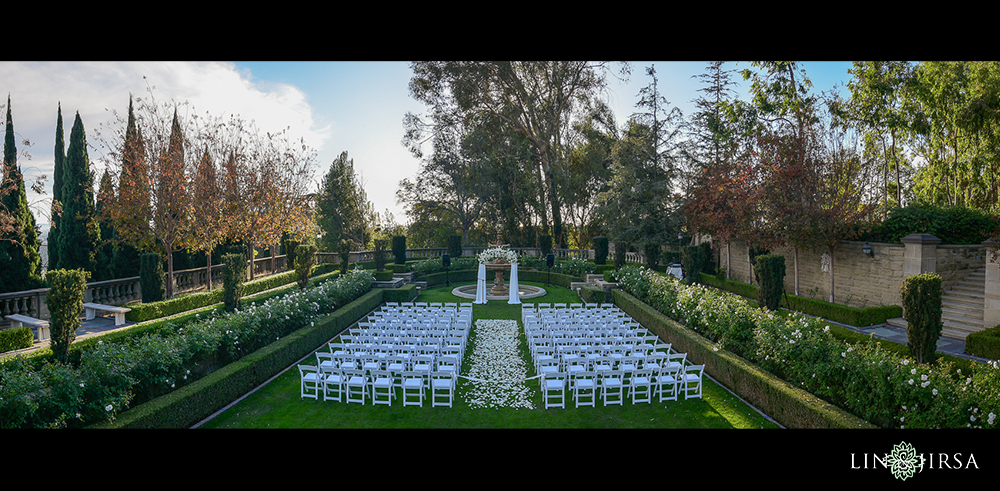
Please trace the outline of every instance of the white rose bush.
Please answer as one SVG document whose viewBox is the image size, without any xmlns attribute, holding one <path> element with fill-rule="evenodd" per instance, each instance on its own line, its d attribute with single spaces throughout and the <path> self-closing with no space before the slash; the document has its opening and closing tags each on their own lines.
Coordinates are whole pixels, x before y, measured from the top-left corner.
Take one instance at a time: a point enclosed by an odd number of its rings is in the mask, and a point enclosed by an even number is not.
<svg viewBox="0 0 1000 491">
<path fill-rule="evenodd" d="M 81 427 L 115 419 L 116 414 L 136 404 L 169 392 L 196 379 L 208 359 L 210 366 L 220 366 L 236 360 L 326 316 L 370 290 L 374 279 L 371 272 L 358 270 L 321 282 L 314 286 L 270 298 L 259 304 L 232 312 L 205 316 L 183 324 L 167 324 L 156 331 L 111 342 L 101 342 L 80 351 L 78 364 L 48 362 L 37 368 L 31 361 L 18 357 L 0 364 L 0 428 L 44 428 Z"/>
<path fill-rule="evenodd" d="M 833 337 L 826 321 L 797 313 L 778 315 L 760 308 L 753 302 L 733 294 L 698 285 L 687 285 L 670 276 L 657 273 L 640 266 L 628 266 L 616 272 L 615 277 L 623 290 L 715 343 L 718 349 L 724 349 L 740 356 L 790 383 L 883 428 L 995 428 L 995 414 L 1000 413 L 1000 365 L 975 363 L 971 373 L 964 373 L 952 363 L 940 360 L 933 364 L 918 364 L 911 359 L 889 352 L 875 343 L 851 344 Z"/>
</svg>

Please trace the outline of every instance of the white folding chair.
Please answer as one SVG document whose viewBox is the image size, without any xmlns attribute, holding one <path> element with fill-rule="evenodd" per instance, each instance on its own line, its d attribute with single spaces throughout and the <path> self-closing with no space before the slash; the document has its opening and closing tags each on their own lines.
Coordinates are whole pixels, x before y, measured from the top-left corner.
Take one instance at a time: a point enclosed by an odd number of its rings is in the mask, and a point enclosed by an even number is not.
<svg viewBox="0 0 1000 491">
<path fill-rule="evenodd" d="M 432 407 L 441 406 L 452 407 L 456 382 L 456 377 L 454 373 L 449 371 L 435 371 L 430 374 L 431 380 L 431 389 Z"/>
<path fill-rule="evenodd" d="M 685 400 L 689 398 L 702 398 L 702 382 L 705 365 L 691 365 L 683 368 L 681 374 L 680 380 L 681 380 L 680 390 L 684 392 Z"/>
<path fill-rule="evenodd" d="M 324 401 L 331 400 L 339 402 L 343 401 L 343 396 L 345 388 L 345 382 L 342 371 L 339 367 L 331 366 L 321 368 L 321 372 L 323 379 L 323 387 Z"/>
<path fill-rule="evenodd" d="M 653 391 L 654 395 L 658 395 L 660 402 L 671 400 L 677 400 L 680 381 L 679 378 L 681 368 L 670 366 L 664 363 L 654 377 L 653 382 Z"/>
<path fill-rule="evenodd" d="M 371 372 L 371 387 L 372 401 L 373 405 L 382 404 L 391 405 L 392 401 L 395 396 L 393 378 L 392 374 L 387 370 L 375 370 Z"/>
<path fill-rule="evenodd" d="M 318 399 L 323 384 L 321 375 L 317 366 L 307 365 L 297 365 L 300 372 L 300 398 L 309 398 Z"/>
<path fill-rule="evenodd" d="M 620 370 L 607 370 L 599 374 L 599 382 L 602 399 L 605 406 L 614 404 L 623 405 L 624 393 L 624 383 L 623 372 Z"/>
<path fill-rule="evenodd" d="M 643 368 L 635 371 L 629 379 L 628 385 L 633 404 L 640 402 L 651 403 L 653 390 L 653 370 L 650 368 Z"/>
<path fill-rule="evenodd" d="M 417 371 L 403 371 L 403 395 L 402 406 L 412 405 L 422 406 L 425 393 L 425 374 Z M 416 401 L 411 400 L 415 397 Z"/>
<path fill-rule="evenodd" d="M 585 406 L 596 407 L 596 388 L 597 386 L 596 373 L 589 371 L 580 371 L 574 376 L 573 385 L 573 395 L 576 407 Z"/>
<path fill-rule="evenodd" d="M 554 407 L 565 408 L 565 396 L 567 380 L 567 375 L 562 372 L 545 372 L 542 377 L 542 383 L 544 403 L 546 409 Z"/>
<path fill-rule="evenodd" d="M 346 393 L 346 401 L 348 404 L 352 402 L 357 402 L 363 405 L 368 393 L 368 379 L 364 370 L 356 369 L 344 369 L 343 374 L 345 379 Z"/>
</svg>

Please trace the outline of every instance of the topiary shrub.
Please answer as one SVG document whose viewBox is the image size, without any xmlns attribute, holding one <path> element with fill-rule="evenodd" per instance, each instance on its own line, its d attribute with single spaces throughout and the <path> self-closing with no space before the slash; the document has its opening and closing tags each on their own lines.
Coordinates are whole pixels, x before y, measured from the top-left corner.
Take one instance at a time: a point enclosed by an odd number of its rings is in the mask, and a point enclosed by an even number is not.
<svg viewBox="0 0 1000 491">
<path fill-rule="evenodd" d="M 164 300 L 165 295 L 165 279 L 161 255 L 154 253 L 143 253 L 140 258 L 140 288 L 143 303 L 150 303 Z"/>
<path fill-rule="evenodd" d="M 603 236 L 593 237 L 592 241 L 595 253 L 594 263 L 598 265 L 606 265 L 609 252 L 609 242 L 607 237 Z"/>
<path fill-rule="evenodd" d="M 905 278 L 901 288 L 902 304 L 904 311 L 904 317 L 907 322 L 907 335 L 910 351 L 918 363 L 927 363 L 933 361 L 936 345 L 942 331 L 942 281 L 940 276 L 934 273 L 924 273 Z"/>
<path fill-rule="evenodd" d="M 239 307 L 240 301 L 243 295 L 246 266 L 246 262 L 245 257 L 241 254 L 226 254 L 222 257 L 223 299 L 226 311 L 232 311 Z"/>
<path fill-rule="evenodd" d="M 337 243 L 337 251 L 340 261 L 340 266 L 341 274 L 346 274 L 348 270 L 349 263 L 350 257 L 350 242 L 346 240 L 342 240 Z"/>
<path fill-rule="evenodd" d="M 553 245 L 553 237 L 550 235 L 540 235 L 539 238 L 539 247 L 541 251 L 541 256 L 545 257 L 552 251 Z"/>
<path fill-rule="evenodd" d="M 698 246 L 683 246 L 681 256 L 681 262 L 686 273 L 686 279 L 693 283 L 701 283 L 701 273 L 705 267 L 707 259 L 704 254 L 704 250 Z"/>
<path fill-rule="evenodd" d="M 392 239 L 392 250 L 396 264 L 406 264 L 406 251 L 407 249 L 405 236 L 394 236 Z"/>
<path fill-rule="evenodd" d="M 616 270 L 625 266 L 626 260 L 627 244 L 624 242 L 615 242 L 615 256 L 614 261 Z"/>
<path fill-rule="evenodd" d="M 652 270 L 656 270 L 660 259 L 660 244 L 656 242 L 646 242 L 644 245 L 644 250 L 647 268 Z"/>
<path fill-rule="evenodd" d="M 50 286 L 46 296 L 46 303 L 50 312 L 50 346 L 56 359 L 66 362 L 70 346 L 75 339 L 77 329 L 81 326 L 80 315 L 83 310 L 83 300 L 90 272 L 80 269 L 73 270 L 54 270 L 46 273 L 46 279 Z"/>
<path fill-rule="evenodd" d="M 311 272 L 316 263 L 316 258 L 317 246 L 313 243 L 303 243 L 296 246 L 296 251 L 294 267 L 296 275 L 296 281 L 300 289 L 305 289 L 308 285 Z"/>
<path fill-rule="evenodd" d="M 777 311 L 780 307 L 785 275 L 785 259 L 782 255 L 774 254 L 768 254 L 757 257 L 756 262 L 757 273 L 760 280 L 760 286 L 758 290 L 758 305 L 772 311 Z"/>
<path fill-rule="evenodd" d="M 461 257 L 463 252 L 462 245 L 462 235 L 450 235 L 447 239 L 447 249 L 448 253 L 452 258 L 456 258 Z"/>
<path fill-rule="evenodd" d="M 384 237 L 378 237 L 374 239 L 374 260 L 376 271 L 384 271 L 387 261 L 387 250 L 388 240 Z"/>
</svg>

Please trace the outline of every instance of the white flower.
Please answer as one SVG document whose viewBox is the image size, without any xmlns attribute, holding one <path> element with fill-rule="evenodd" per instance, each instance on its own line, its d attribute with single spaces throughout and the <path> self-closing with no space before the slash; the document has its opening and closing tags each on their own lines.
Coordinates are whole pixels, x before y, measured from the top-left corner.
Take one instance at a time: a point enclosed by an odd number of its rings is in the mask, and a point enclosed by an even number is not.
<svg viewBox="0 0 1000 491">
<path fill-rule="evenodd" d="M 113 410 L 113 405 L 110 404 L 105 407 L 105 410 L 109 412 Z"/>
<path fill-rule="evenodd" d="M 914 379 L 910 378 L 912 379 L 909 379 L 908 383 L 911 385 L 915 384 L 914 383 Z"/>
<path fill-rule="evenodd" d="M 936 389 L 932 389 L 932 393 L 935 397 L 938 393 L 938 390 L 935 388 Z"/>
<path fill-rule="evenodd" d="M 902 361 L 903 366 L 904 365 L 908 365 L 909 363 L 909 359 L 905 359 L 905 357 Z"/>
</svg>

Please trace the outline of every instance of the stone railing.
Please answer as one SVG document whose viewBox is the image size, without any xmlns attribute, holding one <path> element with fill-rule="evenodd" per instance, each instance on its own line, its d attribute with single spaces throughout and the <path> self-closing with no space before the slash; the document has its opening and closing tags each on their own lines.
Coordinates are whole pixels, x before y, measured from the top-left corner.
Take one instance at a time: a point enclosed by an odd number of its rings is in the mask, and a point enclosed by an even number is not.
<svg viewBox="0 0 1000 491">
<path fill-rule="evenodd" d="M 133 277 L 87 283 L 83 302 L 92 302 L 106 305 L 119 306 L 141 299 L 140 277 Z M 33 290 L 0 294 L 0 329 L 10 328 L 10 321 L 4 316 L 18 314 L 45 320 L 51 317 L 45 301 L 48 288 Z M 185 270 L 174 271 L 174 292 L 179 293 L 187 293 L 205 289 L 207 285 L 206 276 L 206 268 L 194 268 Z M 255 278 L 272 275 L 272 265 L 270 256 L 254 260 Z M 211 267 L 213 289 L 222 288 L 222 264 L 216 264 Z M 286 256 L 274 256 L 274 270 L 279 273 L 285 270 Z"/>
</svg>

